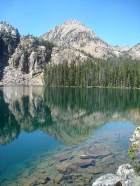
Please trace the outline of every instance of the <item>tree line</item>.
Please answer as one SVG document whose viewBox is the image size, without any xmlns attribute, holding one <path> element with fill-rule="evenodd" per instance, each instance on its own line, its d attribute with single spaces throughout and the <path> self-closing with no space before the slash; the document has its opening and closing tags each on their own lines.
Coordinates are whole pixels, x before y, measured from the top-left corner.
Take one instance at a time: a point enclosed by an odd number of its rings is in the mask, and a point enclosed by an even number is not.
<svg viewBox="0 0 140 186">
<path fill-rule="evenodd" d="M 140 86 L 140 60 L 133 60 L 129 59 L 124 61 L 125 60 L 116 61 L 118 62 L 113 62 L 108 60 L 98 59 L 93 59 L 95 60 L 90 60 L 83 62 L 78 62 L 72 61 L 69 65 L 67 61 L 63 61 L 62 63 L 56 64 L 52 64 L 51 62 L 46 65 L 44 72 L 44 80 L 46 85 L 49 86 L 75 86 L 79 87 L 86 86 L 92 86 L 97 87 L 95 86 L 110 87 L 120 87 L 139 88 Z"/>
</svg>

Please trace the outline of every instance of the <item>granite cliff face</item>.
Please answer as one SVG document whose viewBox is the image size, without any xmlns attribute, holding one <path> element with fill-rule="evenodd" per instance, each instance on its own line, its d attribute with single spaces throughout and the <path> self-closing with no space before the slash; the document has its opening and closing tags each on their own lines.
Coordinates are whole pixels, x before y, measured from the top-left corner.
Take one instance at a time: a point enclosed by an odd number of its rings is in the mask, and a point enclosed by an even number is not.
<svg viewBox="0 0 140 186">
<path fill-rule="evenodd" d="M 33 75 L 37 74 L 42 72 L 44 68 L 44 64 L 47 60 L 48 55 L 50 55 L 50 51 L 47 51 L 45 46 L 36 46 L 36 38 L 32 36 L 27 36 L 29 37 L 22 37 L 20 38 L 20 42 L 14 53 L 9 60 L 9 64 L 15 68 L 20 70 L 21 71 L 25 73 L 29 73 Z"/>
<path fill-rule="evenodd" d="M 68 65 L 69 64 L 73 61 L 75 61 L 76 65 L 77 64 L 80 62 L 84 62 L 88 60 L 88 59 L 91 60 L 89 59 L 93 60 L 93 57 L 87 54 L 82 52 L 83 51 L 73 49 L 63 48 L 58 47 L 54 47 L 51 54 L 51 62 L 55 64 L 63 63 L 64 61 L 68 61 Z"/>
<path fill-rule="evenodd" d="M 1 80 L 0 84 L 2 85 L 11 84 L 19 84 L 23 85 L 38 84 L 43 84 L 43 75 L 42 75 L 44 68 L 45 64 L 50 57 L 51 55 L 51 50 L 49 50 L 44 46 L 42 45 L 41 40 L 35 37 L 30 35 L 21 37 L 17 29 L 13 28 L 12 26 L 7 23 L 0 23 L 0 76 Z"/>
<path fill-rule="evenodd" d="M 113 46 L 107 43 L 95 35 L 95 33 L 91 30 L 81 23 L 73 19 L 65 22 L 47 32 L 38 38 L 30 35 L 21 37 L 17 29 L 13 28 L 12 26 L 7 23 L 0 22 L 0 85 L 15 84 L 27 85 L 36 84 L 43 84 L 43 72 L 45 64 L 51 59 L 51 62 L 56 64 L 61 63 L 66 60 L 70 63 L 73 61 L 77 62 L 84 62 L 90 59 L 94 60 L 94 58 L 110 59 L 112 61 L 116 61 L 120 59 L 140 59 L 140 44 L 138 44 L 133 47 L 125 46 L 126 47 Z M 56 45 L 50 49 L 47 49 L 46 45 L 43 44 L 43 42 L 52 42 Z"/>
</svg>

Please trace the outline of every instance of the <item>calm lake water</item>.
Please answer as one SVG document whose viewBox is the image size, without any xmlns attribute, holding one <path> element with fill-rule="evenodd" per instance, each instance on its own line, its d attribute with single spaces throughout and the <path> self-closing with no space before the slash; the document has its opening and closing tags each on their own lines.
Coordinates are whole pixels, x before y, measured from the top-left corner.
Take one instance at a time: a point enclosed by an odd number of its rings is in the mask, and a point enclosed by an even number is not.
<svg viewBox="0 0 140 186">
<path fill-rule="evenodd" d="M 0 185 L 5 186 L 54 185 L 61 185 L 65 186 L 70 185 L 91 185 L 96 178 L 106 173 L 115 173 L 119 165 L 130 162 L 127 153 L 130 143 L 129 139 L 140 122 L 140 90 L 112 89 L 101 89 L 93 88 L 89 89 L 83 88 L 48 88 L 36 86 L 37 87 L 0 87 Z"/>
</svg>

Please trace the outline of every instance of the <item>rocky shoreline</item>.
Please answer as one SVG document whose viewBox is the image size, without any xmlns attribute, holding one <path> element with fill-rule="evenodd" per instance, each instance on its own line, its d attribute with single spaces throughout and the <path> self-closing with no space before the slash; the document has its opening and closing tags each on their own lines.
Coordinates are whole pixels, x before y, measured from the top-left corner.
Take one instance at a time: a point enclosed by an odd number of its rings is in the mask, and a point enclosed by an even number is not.
<svg viewBox="0 0 140 186">
<path fill-rule="evenodd" d="M 116 173 L 116 175 L 111 173 L 107 174 L 104 175 L 98 178 L 92 185 L 93 186 L 140 186 L 140 175 L 137 174 L 135 170 L 134 170 L 130 164 L 122 164 L 118 169 Z M 132 145 L 137 145 L 137 154 L 140 154 L 140 127 L 137 127 L 134 133 L 130 139 L 132 141 Z"/>
</svg>

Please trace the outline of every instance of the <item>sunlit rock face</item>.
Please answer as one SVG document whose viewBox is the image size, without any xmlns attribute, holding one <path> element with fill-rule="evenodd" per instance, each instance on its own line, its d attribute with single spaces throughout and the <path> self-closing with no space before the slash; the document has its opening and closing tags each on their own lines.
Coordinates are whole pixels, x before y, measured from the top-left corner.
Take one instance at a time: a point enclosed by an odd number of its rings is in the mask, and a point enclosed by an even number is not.
<svg viewBox="0 0 140 186">
<path fill-rule="evenodd" d="M 45 46 L 38 46 L 36 45 L 37 39 L 36 37 L 30 35 L 21 37 L 17 29 L 16 29 L 9 24 L 5 22 L 1 22 L 0 25 L 0 85 L 12 85 L 17 84 L 26 85 L 37 84 L 42 85 L 43 83 L 43 75 L 44 67 L 47 62 L 48 58 L 50 58 L 51 52 L 51 50 L 47 50 Z"/>
<path fill-rule="evenodd" d="M 15 84 L 30 85 L 32 84 L 37 85 L 35 84 L 43 85 L 43 75 L 44 67 L 47 62 L 47 57 L 48 59 L 51 54 L 51 51 L 46 49 L 46 47 L 44 46 L 35 46 L 36 38 L 32 36 L 27 36 L 29 37 L 20 37 L 20 42 L 13 53 L 8 60 L 8 63 L 9 65 L 3 69 L 3 73 L 2 84 L 7 84 L 11 85 Z"/>
<path fill-rule="evenodd" d="M 25 73 L 29 73 L 32 75 L 38 74 L 43 72 L 44 66 L 47 60 L 47 58 L 50 54 L 50 51 L 45 49 L 47 48 L 44 46 L 37 46 L 35 45 L 36 41 L 36 38 L 32 36 L 27 36 L 29 37 L 21 37 L 20 39 L 20 43 L 16 49 L 14 53 L 9 60 L 9 64 L 15 68 L 16 68 Z"/>
<path fill-rule="evenodd" d="M 66 61 L 67 61 L 69 65 L 73 60 L 76 64 L 82 63 L 88 60 L 92 60 L 92 58 L 85 53 L 82 52 L 78 50 L 67 48 L 54 47 L 51 54 L 51 61 L 53 64 L 57 64 L 64 63 Z"/>
<path fill-rule="evenodd" d="M 135 60 L 135 59 L 139 60 L 140 58 L 140 43 L 138 43 L 138 44 L 134 46 L 124 53 L 123 58 L 126 59 L 131 58 L 129 59 Z"/>
<path fill-rule="evenodd" d="M 129 53 L 130 57 L 133 52 L 130 53 L 129 52 L 129 51 L 131 47 L 127 46 L 122 47 L 118 46 L 113 46 L 107 43 L 101 39 L 97 36 L 95 34 L 92 30 L 88 28 L 82 23 L 73 19 L 71 19 L 57 26 L 51 30 L 47 32 L 40 37 L 41 38 L 45 40 L 48 40 L 56 44 L 59 48 L 59 50 L 57 50 L 61 55 L 58 56 L 53 53 L 56 53 L 56 50 L 52 53 L 52 59 L 51 59 L 54 63 L 58 62 L 60 57 L 59 56 L 61 56 L 61 58 L 65 59 L 65 54 L 64 50 L 67 50 L 71 59 L 74 56 L 77 56 L 77 51 L 82 52 L 85 57 L 85 61 L 86 61 L 86 57 L 89 57 L 89 53 L 96 58 L 100 58 L 114 60 L 112 61 L 117 60 L 121 57 L 122 58 L 127 58 L 128 54 Z M 136 59 L 138 59 L 138 55 L 133 55 L 136 56 L 132 58 Z M 75 54 L 73 55 L 71 50 L 75 50 Z M 79 54 L 79 59 L 81 58 L 81 54 Z M 84 60 L 84 58 L 81 59 Z M 139 58 L 140 60 L 140 55 Z M 56 59 L 57 56 L 57 60 Z"/>
</svg>

